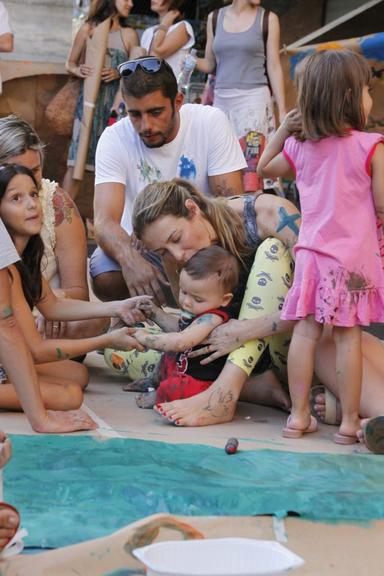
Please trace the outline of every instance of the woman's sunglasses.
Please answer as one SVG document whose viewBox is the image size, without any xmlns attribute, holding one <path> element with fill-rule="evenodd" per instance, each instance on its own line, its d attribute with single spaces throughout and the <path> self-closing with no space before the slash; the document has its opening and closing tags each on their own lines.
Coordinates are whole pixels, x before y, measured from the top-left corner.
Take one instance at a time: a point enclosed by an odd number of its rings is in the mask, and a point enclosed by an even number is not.
<svg viewBox="0 0 384 576">
<path fill-rule="evenodd" d="M 168 64 L 162 59 L 154 57 L 149 57 L 140 59 L 132 60 L 121 63 L 118 67 L 120 77 L 124 77 L 128 76 L 132 74 L 139 68 L 143 71 L 150 74 L 157 73 L 161 68 L 163 66 L 170 68 Z"/>
</svg>

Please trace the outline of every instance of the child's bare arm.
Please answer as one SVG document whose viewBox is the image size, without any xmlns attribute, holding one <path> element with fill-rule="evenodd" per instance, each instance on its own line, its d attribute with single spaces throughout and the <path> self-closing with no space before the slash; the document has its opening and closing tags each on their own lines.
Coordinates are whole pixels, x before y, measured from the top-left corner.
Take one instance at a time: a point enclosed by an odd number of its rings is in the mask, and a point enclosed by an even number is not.
<svg viewBox="0 0 384 576">
<path fill-rule="evenodd" d="M 180 332 L 175 332 L 164 334 L 154 334 L 150 333 L 144 329 L 138 329 L 133 333 L 134 338 L 144 346 L 161 351 L 165 351 L 182 352 L 198 345 L 208 336 L 213 329 L 223 322 L 222 318 L 215 314 L 206 314 L 198 318 L 189 326 L 184 330 Z"/>
<path fill-rule="evenodd" d="M 372 185 L 373 197 L 376 213 L 381 222 L 382 226 L 384 226 L 384 143 L 380 143 L 376 148 L 375 152 L 373 155 L 371 164 L 372 172 Z"/>
<path fill-rule="evenodd" d="M 267 145 L 259 161 L 257 169 L 258 174 L 265 178 L 274 178 L 282 176 L 288 176 L 291 172 L 291 166 L 283 154 L 282 151 L 284 147 L 285 140 L 292 134 L 299 131 L 301 126 L 301 119 L 297 110 L 292 110 L 285 116 L 284 120 L 270 142 Z"/>
</svg>

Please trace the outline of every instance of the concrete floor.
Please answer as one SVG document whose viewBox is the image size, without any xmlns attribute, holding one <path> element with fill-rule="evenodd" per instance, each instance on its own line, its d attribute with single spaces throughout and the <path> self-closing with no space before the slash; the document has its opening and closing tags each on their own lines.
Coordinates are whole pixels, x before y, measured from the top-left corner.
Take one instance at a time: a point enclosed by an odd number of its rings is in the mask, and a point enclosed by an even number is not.
<svg viewBox="0 0 384 576">
<path fill-rule="evenodd" d="M 121 388 L 125 378 L 108 373 L 102 356 L 93 353 L 88 355 L 86 362 L 90 370 L 91 380 L 85 399 L 85 407 L 98 422 L 99 430 L 87 434 L 99 437 L 122 437 L 164 441 L 172 443 L 199 443 L 223 448 L 228 437 L 237 436 L 242 450 L 266 448 L 281 450 L 316 451 L 345 454 L 356 452 L 366 453 L 366 449 L 360 445 L 343 447 L 334 445 L 331 437 L 336 428 L 329 426 L 320 426 L 320 433 L 309 435 L 298 441 L 290 441 L 281 437 L 281 429 L 286 418 L 285 414 L 276 410 L 240 402 L 234 421 L 230 423 L 200 428 L 178 428 L 166 423 L 153 411 L 137 409 L 133 393 L 123 392 Z M 305 559 L 306 565 L 297 570 L 297 574 L 317 576 L 360 576 L 364 574 L 371 576 L 383 576 L 382 556 L 379 552 L 384 537 L 384 521 L 378 521 L 366 526 L 346 524 L 331 525 L 290 518 L 278 523 L 269 517 L 246 517 L 194 518 L 183 519 L 203 532 L 206 537 L 237 536 L 266 539 L 282 538 L 286 546 Z M 22 556 L 7 562 L 4 566 L 7 576 L 55 576 L 77 574 L 83 576 L 105 576 L 123 565 L 117 562 L 123 559 L 125 541 L 131 528 L 127 527 L 109 537 L 35 556 Z M 34 434 L 24 414 L 5 414 L 1 414 L 1 427 L 9 433 L 18 434 Z M 99 560 L 97 566 L 93 564 L 96 553 Z"/>
<path fill-rule="evenodd" d="M 63 63 L 66 59 L 72 42 L 72 6 L 66 2 L 59 4 L 54 2 L 34 3 L 6 0 L 5 4 L 8 11 L 11 24 L 14 34 L 14 52 L 7 54 L 1 53 L 1 59 L 8 60 L 20 60 Z"/>
</svg>

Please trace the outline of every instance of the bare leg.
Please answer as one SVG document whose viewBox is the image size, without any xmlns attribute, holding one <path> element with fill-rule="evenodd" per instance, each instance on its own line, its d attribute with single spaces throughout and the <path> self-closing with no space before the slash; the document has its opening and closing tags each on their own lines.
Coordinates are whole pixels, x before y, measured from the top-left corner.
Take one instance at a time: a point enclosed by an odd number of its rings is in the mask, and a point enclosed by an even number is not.
<svg viewBox="0 0 384 576">
<path fill-rule="evenodd" d="M 67 360 L 67 361 L 56 362 L 37 365 L 36 368 L 40 390 L 45 408 L 52 410 L 76 410 L 81 406 L 83 399 L 83 391 L 88 382 L 88 373 L 86 367 L 75 362 Z M 0 408 L 4 410 L 17 411 L 22 410 L 18 396 L 12 384 L 7 383 L 0 385 Z"/>
<path fill-rule="evenodd" d="M 83 181 L 73 179 L 73 175 L 74 169 L 72 166 L 68 166 L 63 182 L 62 186 L 64 190 L 68 193 L 73 200 L 76 198 L 82 189 Z"/>
<path fill-rule="evenodd" d="M 310 316 L 305 319 L 299 321 L 295 326 L 288 354 L 288 371 L 289 387 L 292 404 L 292 410 L 287 425 L 288 429 L 303 431 L 307 429 L 310 423 L 310 402 L 309 400 L 310 390 L 314 369 L 316 345 L 320 338 L 322 329 L 321 325 L 312 318 L 314 317 Z"/>
<path fill-rule="evenodd" d="M 359 326 L 355 326 L 351 328 L 337 327 L 334 328 L 334 336 L 336 347 L 336 379 L 342 411 L 342 421 L 339 430 L 340 436 L 355 437 L 356 433 L 360 428 L 359 409 L 360 405 L 362 374 L 361 330 Z M 338 441 L 338 436 L 336 435 L 334 440 Z"/>
<path fill-rule="evenodd" d="M 239 399 L 242 401 L 273 407 L 286 411 L 290 410 L 291 404 L 289 396 L 282 387 L 280 382 L 272 370 L 268 370 L 261 374 L 249 377 L 246 382 L 241 392 Z"/>
<path fill-rule="evenodd" d="M 384 343 L 380 339 L 365 332 L 362 332 L 362 353 L 363 357 L 362 376 L 362 383 L 360 407 L 360 416 L 363 418 L 370 418 L 384 414 Z M 338 384 L 336 378 L 336 353 L 335 344 L 330 335 L 330 331 L 325 330 L 317 348 L 315 367 L 316 372 L 321 382 L 338 398 L 340 398 Z"/>
<path fill-rule="evenodd" d="M 37 373 L 47 379 L 58 379 L 63 382 L 76 384 L 78 386 L 83 390 L 86 388 L 89 382 L 89 376 L 88 369 L 84 365 L 72 360 L 61 360 L 63 361 L 51 362 L 37 365 L 36 367 Z"/>
</svg>

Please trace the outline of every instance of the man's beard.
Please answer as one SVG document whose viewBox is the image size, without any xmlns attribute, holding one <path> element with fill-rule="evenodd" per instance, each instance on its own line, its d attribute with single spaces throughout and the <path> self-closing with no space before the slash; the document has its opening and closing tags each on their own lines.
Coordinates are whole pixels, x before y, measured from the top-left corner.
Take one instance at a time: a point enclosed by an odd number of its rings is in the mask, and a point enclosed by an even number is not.
<svg viewBox="0 0 384 576">
<path fill-rule="evenodd" d="M 173 133 L 176 123 L 176 113 L 174 112 L 170 120 L 169 128 L 166 133 L 162 132 L 156 132 L 148 133 L 144 132 L 140 133 L 140 137 L 144 143 L 146 147 L 151 148 L 156 148 L 161 147 L 168 142 L 169 136 Z M 149 140 L 148 142 L 145 138 L 150 136 L 155 136 L 157 139 L 153 141 Z"/>
</svg>

